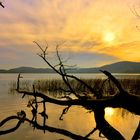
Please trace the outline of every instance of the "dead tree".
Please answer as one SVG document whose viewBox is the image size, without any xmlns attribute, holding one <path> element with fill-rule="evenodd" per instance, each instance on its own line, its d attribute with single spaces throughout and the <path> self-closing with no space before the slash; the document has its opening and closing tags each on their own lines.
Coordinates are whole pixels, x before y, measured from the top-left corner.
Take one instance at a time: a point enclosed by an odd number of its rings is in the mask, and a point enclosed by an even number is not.
<svg viewBox="0 0 140 140">
<path fill-rule="evenodd" d="M 45 134 L 46 131 L 62 134 L 76 140 L 86 140 L 90 139 L 89 136 L 95 132 L 97 130 L 99 130 L 100 134 L 104 135 L 107 139 L 112 140 L 125 140 L 125 139 L 120 132 L 113 127 L 106 121 L 104 116 L 105 114 L 105 108 L 108 107 L 119 108 L 123 108 L 135 114 L 140 115 L 140 108 L 139 110 L 140 102 L 140 96 L 130 94 L 124 89 L 120 83 L 112 74 L 107 71 L 101 70 L 101 72 L 107 76 L 109 80 L 113 82 L 116 87 L 118 91 L 117 93 L 110 96 L 105 97 L 100 89 L 98 91 L 93 87 L 77 77 L 74 76 L 67 73 L 65 64 L 64 63 L 61 58 L 59 53 L 58 50 L 59 45 L 56 46 L 56 53 L 59 63 L 55 66 L 50 63 L 47 58 L 47 50 L 48 46 L 46 46 L 44 50 L 37 42 L 33 42 L 40 48 L 42 54 L 38 54 L 46 63 L 49 67 L 53 69 L 56 73 L 62 77 L 62 79 L 67 87 L 67 89 L 64 89 L 65 94 L 66 95 L 60 98 L 65 98 L 65 100 L 53 98 L 46 95 L 41 92 L 36 91 L 35 86 L 33 86 L 33 90 L 32 92 L 23 90 L 20 88 L 20 80 L 21 76 L 19 74 L 17 81 L 17 89 L 16 89 L 18 93 L 23 95 L 23 99 L 26 95 L 34 97 L 33 98 L 35 99 L 30 100 L 28 104 L 31 108 L 32 115 L 32 119 L 31 119 L 27 117 L 25 112 L 23 111 L 19 112 L 17 115 L 8 117 L 0 122 L 0 127 L 4 125 L 6 123 L 11 120 L 17 120 L 17 125 L 10 129 L 6 130 L 0 131 L 0 135 L 2 135 L 13 132 L 14 131 L 19 128 L 19 126 L 25 122 L 25 121 L 31 123 L 34 128 L 43 130 Z M 58 105 L 65 106 L 65 107 L 60 117 L 61 121 L 64 114 L 65 115 L 68 111 L 70 107 L 75 106 L 81 106 L 90 111 L 95 113 L 94 114 L 95 118 L 96 126 L 91 132 L 82 136 L 73 133 L 66 130 L 52 127 L 47 125 L 47 123 L 46 119 L 48 119 L 48 115 L 46 111 L 46 103 L 50 103 Z M 85 92 L 81 94 L 77 93 L 72 86 L 70 82 L 71 79 L 76 81 L 84 85 L 90 92 L 92 96 L 90 96 L 86 93 Z M 136 140 L 139 138 L 140 130 L 140 129 L 139 124 L 134 134 L 132 139 Z M 43 124 L 38 123 L 38 115 L 41 115 L 43 120 Z M 38 108 L 39 104 L 43 106 L 43 111 L 39 112 Z M 73 99 L 68 95 L 73 94 L 77 98 Z M 102 85 L 106 82 L 105 80 Z"/>
</svg>

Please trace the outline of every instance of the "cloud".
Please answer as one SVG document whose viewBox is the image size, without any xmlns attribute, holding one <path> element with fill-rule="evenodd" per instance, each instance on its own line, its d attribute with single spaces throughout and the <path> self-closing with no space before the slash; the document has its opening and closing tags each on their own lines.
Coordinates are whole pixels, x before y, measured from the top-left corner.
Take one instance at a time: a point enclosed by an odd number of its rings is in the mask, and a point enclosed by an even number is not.
<svg viewBox="0 0 140 140">
<path fill-rule="evenodd" d="M 69 56 L 68 64 L 76 64 L 78 68 L 79 67 L 96 67 L 101 66 L 105 64 L 108 64 L 119 61 L 119 59 L 113 56 L 99 53 L 83 52 L 75 53 L 71 52 L 71 54 L 69 51 L 69 55 L 66 56 Z"/>
<path fill-rule="evenodd" d="M 35 40 L 42 43 L 43 46 L 46 39 L 50 47 L 50 51 L 54 51 L 56 43 L 66 41 L 61 50 L 65 52 L 69 51 L 75 53 L 84 53 L 88 55 L 91 53 L 95 55 L 95 53 L 100 54 L 104 56 L 111 56 L 109 61 L 114 61 L 114 57 L 117 60 L 124 60 L 140 61 L 138 52 L 139 52 L 140 41 L 139 38 L 140 33 L 135 26 L 139 24 L 139 21 L 131 11 L 130 8 L 131 5 L 138 5 L 139 0 L 128 0 L 122 1 L 108 0 L 108 2 L 105 0 L 65 0 L 15 0 L 13 1 L 5 1 L 5 9 L 0 8 L 0 49 L 5 49 L 5 56 L 8 56 L 9 48 L 12 50 L 16 50 L 16 57 L 19 57 L 24 63 L 24 59 L 23 55 L 18 55 L 21 51 L 25 53 L 30 57 L 31 53 L 35 54 L 38 52 L 38 48 L 32 43 Z M 107 32 L 111 32 L 115 34 L 115 39 L 113 43 L 109 44 L 103 40 L 103 39 Z M 118 54 L 117 50 L 122 50 Z M 105 59 L 101 57 L 103 63 Z M 35 60 L 31 59 L 30 61 L 32 62 Z M 128 42 L 135 42 L 134 44 Z M 15 55 L 15 53 L 13 53 L 13 58 Z M 3 53 L 1 50 L 0 55 Z"/>
<path fill-rule="evenodd" d="M 133 41 L 135 42 L 130 42 L 122 44 L 116 46 L 112 46 L 107 48 L 107 47 L 104 48 L 99 51 L 97 51 L 108 55 L 109 55 L 117 57 L 118 59 L 130 61 L 135 61 L 140 62 L 140 58 L 139 51 L 140 53 L 140 48 L 139 44 L 140 46 L 140 41 Z"/>
</svg>

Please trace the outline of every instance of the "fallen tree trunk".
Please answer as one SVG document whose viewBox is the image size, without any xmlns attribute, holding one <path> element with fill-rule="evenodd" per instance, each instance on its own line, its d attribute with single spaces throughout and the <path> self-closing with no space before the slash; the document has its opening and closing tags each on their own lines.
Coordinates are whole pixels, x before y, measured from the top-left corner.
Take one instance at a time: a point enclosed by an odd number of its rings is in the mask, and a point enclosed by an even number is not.
<svg viewBox="0 0 140 140">
<path fill-rule="evenodd" d="M 70 75 L 66 73 L 64 65 L 59 55 L 58 50 L 57 51 L 57 55 L 59 62 L 60 63 L 56 66 L 60 66 L 58 71 L 55 66 L 51 65 L 46 58 L 46 54 L 47 46 L 44 51 L 39 44 L 35 42 L 39 47 L 41 49 L 42 53 L 43 54 L 39 55 L 55 72 L 61 76 L 68 89 L 68 91 L 72 94 L 76 96 L 76 99 L 72 99 L 66 92 L 65 100 L 53 98 L 35 90 L 35 86 L 33 84 L 33 92 L 25 91 L 20 89 L 20 81 L 19 79 L 21 78 L 20 73 L 17 80 L 17 89 L 16 89 L 18 93 L 24 95 L 21 97 L 25 97 L 26 95 L 31 96 L 35 99 L 29 102 L 32 109 L 31 111 L 32 113 L 32 119 L 30 120 L 26 117 L 21 121 L 27 121 L 33 124 L 33 127 L 44 131 L 47 130 L 50 132 L 54 132 L 59 133 L 65 135 L 74 139 L 84 140 L 88 139 L 88 136 L 93 133 L 98 129 L 107 139 L 112 140 L 123 140 L 125 139 L 119 131 L 114 128 L 106 121 L 104 116 L 105 112 L 104 111 L 106 107 L 119 108 L 123 108 L 137 115 L 140 115 L 140 96 L 130 94 L 125 90 L 124 89 L 119 82 L 112 74 L 107 71 L 100 71 L 103 72 L 108 78 L 108 79 L 112 81 L 117 88 L 118 89 L 118 93 L 114 95 L 104 97 L 102 94 L 101 90 L 96 91 L 91 85 L 87 85 L 85 82 L 78 78 L 72 75 Z M 46 119 L 48 116 L 46 113 L 46 108 L 45 103 L 48 103 L 47 102 L 63 106 L 67 106 L 63 111 L 60 118 L 62 118 L 63 115 L 67 113 L 68 109 L 74 105 L 79 106 L 81 106 L 90 111 L 94 112 L 95 120 L 96 124 L 96 128 L 87 135 L 85 137 L 77 135 L 67 131 L 68 130 L 52 128 L 46 125 Z M 93 96 L 89 98 L 86 97 L 88 96 L 85 92 L 84 96 L 79 95 L 72 87 L 69 81 L 69 78 L 73 79 L 79 82 L 89 89 Z M 38 104 L 43 104 L 43 112 L 39 113 L 42 115 L 43 119 L 43 125 L 41 125 L 37 122 L 38 108 Z M 0 131 L 0 134 L 4 134 L 7 132 L 11 132 L 11 130 L 14 130 L 20 126 L 21 122 L 18 122 L 17 127 L 16 125 L 13 129 L 11 128 L 10 130 Z M 133 137 L 133 140 L 134 140 L 139 137 L 140 133 L 140 132 L 139 125 Z M 1 126 L 10 120 L 10 119 L 6 121 L 4 120 L 0 123 L 0 127 Z"/>
</svg>

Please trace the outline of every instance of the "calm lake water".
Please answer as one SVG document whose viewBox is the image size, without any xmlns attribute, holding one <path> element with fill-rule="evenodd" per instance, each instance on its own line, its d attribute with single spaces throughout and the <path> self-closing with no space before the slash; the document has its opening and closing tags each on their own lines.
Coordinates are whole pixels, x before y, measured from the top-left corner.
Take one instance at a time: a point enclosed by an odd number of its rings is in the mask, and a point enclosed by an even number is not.
<svg viewBox="0 0 140 140">
<path fill-rule="evenodd" d="M 48 121 L 47 123 L 52 126 L 61 128 L 65 128 L 65 129 L 83 136 L 85 135 L 95 127 L 94 117 L 94 113 L 88 113 L 86 112 L 88 111 L 83 108 L 75 106 L 70 109 L 68 113 L 64 116 L 64 120 L 63 121 L 59 121 L 60 114 L 61 114 L 63 108 L 65 108 L 60 106 L 49 104 L 47 106 L 47 110 L 49 117 Z M 6 117 L 10 116 L 15 114 L 22 109 L 28 112 L 29 112 L 28 108 L 26 107 L 28 99 L 22 99 L 21 96 L 16 94 L 14 95 L 8 93 L 11 81 L 15 81 L 17 77 L 18 74 L 0 74 L 0 121 Z M 113 126 L 122 133 L 122 135 L 127 139 L 125 140 L 130 140 L 137 126 L 140 119 L 140 117 L 137 116 L 130 113 L 125 112 L 120 109 L 115 109 L 110 108 L 106 109 L 106 118 L 111 125 Z M 61 139 L 70 140 L 70 138 L 58 134 L 46 132 L 44 135 L 43 131 L 35 130 L 34 132 L 32 127 L 25 123 L 19 129 L 12 133 L 0 137 L 0 140 L 47 140 L 45 139 L 52 140 L 57 140 Z M 55 74 L 23 74 L 24 79 L 27 80 L 47 79 L 51 79 L 62 78 Z M 105 76 L 101 74 L 77 74 L 75 75 L 81 78 L 105 78 Z M 113 74 L 118 78 L 139 78 L 140 80 L 140 74 Z M 92 135 L 91 138 L 98 140 L 102 139 L 98 137 L 98 131 Z M 5 127 L 14 126 L 15 122 L 11 122 Z"/>
</svg>

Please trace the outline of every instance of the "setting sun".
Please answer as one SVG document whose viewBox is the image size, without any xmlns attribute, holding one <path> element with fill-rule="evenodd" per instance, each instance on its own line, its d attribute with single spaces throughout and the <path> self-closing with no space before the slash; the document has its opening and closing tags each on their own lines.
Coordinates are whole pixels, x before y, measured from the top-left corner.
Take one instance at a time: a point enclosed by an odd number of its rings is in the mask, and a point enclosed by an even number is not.
<svg viewBox="0 0 140 140">
<path fill-rule="evenodd" d="M 115 34 L 113 32 L 109 32 L 105 34 L 104 37 L 104 41 L 107 42 L 112 42 L 115 38 Z"/>
</svg>

